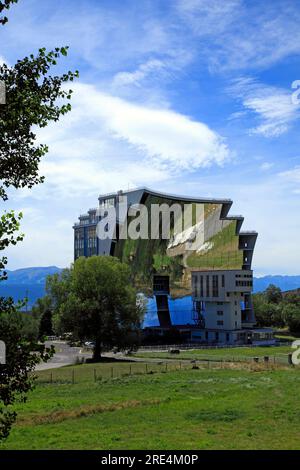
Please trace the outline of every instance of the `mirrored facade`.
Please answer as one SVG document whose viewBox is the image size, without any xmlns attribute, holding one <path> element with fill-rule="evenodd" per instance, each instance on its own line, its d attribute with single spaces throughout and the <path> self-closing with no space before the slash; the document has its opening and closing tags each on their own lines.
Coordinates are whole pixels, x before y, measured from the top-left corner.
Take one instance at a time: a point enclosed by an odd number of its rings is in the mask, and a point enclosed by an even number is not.
<svg viewBox="0 0 300 470">
<path fill-rule="evenodd" d="M 74 225 L 74 258 L 81 256 L 104 255 L 113 255 L 130 266 L 133 285 L 147 298 L 147 312 L 143 326 L 155 326 L 168 327 L 172 325 L 195 324 L 194 306 L 192 288 L 192 272 L 250 270 L 257 232 L 241 232 L 243 216 L 230 216 L 229 211 L 232 204 L 232 200 L 189 198 L 162 194 L 143 188 L 135 190 L 99 196 L 99 212 L 95 209 L 90 209 L 87 214 L 81 215 L 78 223 Z M 116 221 L 110 238 L 102 239 L 97 238 L 97 224 L 106 218 L 105 211 L 112 207 L 116 209 Z M 152 208 L 162 206 L 173 209 L 167 214 L 170 220 L 168 237 L 162 237 L 165 222 L 163 213 L 159 213 L 158 223 L 154 224 L 150 216 Z M 129 228 L 132 222 L 142 231 L 141 225 L 145 224 L 148 236 L 135 238 L 124 237 L 124 230 Z M 131 210 L 141 203 L 147 210 L 148 217 L 146 221 L 131 214 Z M 188 211 L 189 224 L 185 224 L 186 207 Z"/>
</svg>

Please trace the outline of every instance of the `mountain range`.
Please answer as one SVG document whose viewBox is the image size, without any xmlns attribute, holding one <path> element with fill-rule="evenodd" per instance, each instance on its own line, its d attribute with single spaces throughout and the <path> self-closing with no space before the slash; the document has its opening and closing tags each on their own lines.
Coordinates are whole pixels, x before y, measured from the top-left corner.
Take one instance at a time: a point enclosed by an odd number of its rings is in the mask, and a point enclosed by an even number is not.
<svg viewBox="0 0 300 470">
<path fill-rule="evenodd" d="M 50 266 L 46 267 L 32 267 L 13 270 L 7 270 L 8 279 L 6 281 L 0 282 L 0 295 L 5 297 L 9 296 L 13 297 L 15 301 L 28 297 L 28 303 L 27 307 L 29 310 L 39 297 L 43 297 L 45 294 L 45 282 L 48 275 L 61 272 L 61 268 L 54 266 Z M 300 287 L 300 275 L 289 276 L 287 275 L 268 275 L 258 278 L 254 277 L 254 292 L 259 292 L 265 290 L 271 283 L 281 288 L 282 291 L 292 290 Z"/>
</svg>

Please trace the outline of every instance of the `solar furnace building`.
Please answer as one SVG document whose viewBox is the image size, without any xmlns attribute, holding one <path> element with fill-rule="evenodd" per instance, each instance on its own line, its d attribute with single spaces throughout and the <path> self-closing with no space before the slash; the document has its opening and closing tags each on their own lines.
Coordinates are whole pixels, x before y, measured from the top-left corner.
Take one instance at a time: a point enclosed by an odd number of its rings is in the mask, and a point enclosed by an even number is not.
<svg viewBox="0 0 300 470">
<path fill-rule="evenodd" d="M 255 328 L 256 321 L 251 298 L 253 283 L 251 264 L 257 236 L 255 231 L 241 231 L 243 217 L 228 214 L 233 201 L 226 199 L 206 199 L 170 195 L 142 188 L 128 191 L 122 191 L 99 196 L 99 206 L 79 216 L 79 222 L 74 224 L 74 259 L 83 256 L 115 256 L 130 266 L 133 283 L 146 303 L 146 312 L 144 322 L 144 330 L 150 334 L 163 335 L 170 329 L 177 329 L 187 341 L 209 344 L 271 344 L 273 340 L 272 331 Z M 163 216 L 158 207 L 170 208 L 169 215 L 170 228 L 168 236 L 163 237 L 164 225 Z M 132 222 L 140 232 L 140 236 L 130 237 L 127 232 Z M 149 215 L 137 224 L 137 214 L 141 215 L 141 204 Z M 186 208 L 190 218 L 190 224 L 185 226 L 181 218 Z M 153 225 L 152 208 L 155 207 L 159 222 Z M 113 207 L 116 215 L 115 221 L 106 217 Z M 108 236 L 99 238 L 98 229 L 101 225 Z M 146 219 L 146 232 L 140 227 Z"/>
</svg>

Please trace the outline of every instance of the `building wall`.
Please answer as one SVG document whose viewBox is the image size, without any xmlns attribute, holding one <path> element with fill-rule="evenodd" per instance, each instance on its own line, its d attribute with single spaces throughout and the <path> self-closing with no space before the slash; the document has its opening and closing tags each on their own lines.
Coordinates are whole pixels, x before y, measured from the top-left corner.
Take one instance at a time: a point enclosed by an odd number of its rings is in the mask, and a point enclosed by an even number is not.
<svg viewBox="0 0 300 470">
<path fill-rule="evenodd" d="M 257 234 L 253 233 L 240 234 L 243 218 L 239 216 L 227 216 L 232 203 L 228 200 L 214 200 L 192 199 L 160 194 L 146 189 L 141 189 L 99 196 L 99 207 L 102 211 L 112 205 L 116 208 L 117 218 L 113 239 L 99 240 L 96 235 L 96 228 L 100 218 L 104 222 L 104 211 L 100 217 L 94 208 L 79 217 L 79 223 L 74 225 L 74 260 L 80 256 L 107 255 L 117 256 L 121 261 L 128 263 L 131 269 L 133 281 L 141 293 L 152 298 L 156 296 L 153 280 L 156 275 L 168 276 L 170 288 L 166 294 L 169 307 L 171 302 L 174 311 L 180 312 L 181 306 L 176 307 L 176 301 L 179 305 L 181 299 L 192 297 L 206 302 L 206 310 L 203 315 L 209 328 L 223 329 L 221 328 L 235 329 L 240 328 L 242 323 L 239 296 L 244 292 L 251 292 L 250 286 L 238 285 L 233 270 L 244 271 L 244 278 L 239 279 L 239 282 L 248 282 L 246 268 L 250 268 L 253 250 Z M 201 217 L 198 221 L 197 213 L 193 220 L 194 231 L 202 231 L 203 237 L 202 244 L 193 248 L 182 232 L 181 242 L 176 244 L 176 237 L 171 228 L 171 240 L 164 240 L 159 233 L 156 240 L 136 239 L 121 239 L 120 234 L 132 220 L 128 213 L 128 207 L 142 202 L 151 211 L 151 204 L 178 204 L 183 208 L 186 203 L 199 205 Z M 192 289 L 192 277 L 197 271 L 206 272 L 209 279 L 209 290 L 201 295 Z M 191 325 L 195 321 L 192 307 L 188 314 Z M 215 283 L 216 275 L 218 280 L 218 295 L 215 294 L 216 287 Z M 249 309 L 247 313 L 249 318 L 254 319 Z M 187 312 L 184 312 L 184 323 L 187 322 Z M 223 286 L 222 275 L 227 282 Z M 223 310 L 223 318 L 217 312 Z M 237 315 L 228 313 L 238 311 Z M 123 203 L 127 197 L 127 206 Z M 216 302 L 224 303 L 222 307 Z"/>
<path fill-rule="evenodd" d="M 250 297 L 253 283 L 251 270 L 223 270 L 221 271 L 194 271 L 192 274 L 192 286 L 193 292 L 192 294 L 195 307 L 204 320 L 205 328 L 225 330 L 239 330 L 243 325 L 243 313 L 245 310 L 245 298 L 247 298 L 247 302 L 250 303 Z"/>
</svg>

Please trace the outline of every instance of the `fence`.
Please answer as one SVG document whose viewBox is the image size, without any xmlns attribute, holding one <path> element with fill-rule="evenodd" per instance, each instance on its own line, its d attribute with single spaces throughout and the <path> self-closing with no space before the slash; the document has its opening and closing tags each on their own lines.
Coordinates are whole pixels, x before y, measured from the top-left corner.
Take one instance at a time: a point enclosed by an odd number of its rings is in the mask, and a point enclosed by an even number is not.
<svg viewBox="0 0 300 470">
<path fill-rule="evenodd" d="M 88 382 L 100 382 L 104 380 L 112 380 L 137 375 L 174 372 L 195 369 L 204 369 L 247 368 L 259 365 L 262 369 L 266 369 L 282 366 L 289 366 L 287 356 L 282 357 L 274 356 L 267 359 L 263 357 L 252 358 L 250 357 L 216 358 L 218 357 L 197 358 L 197 360 L 186 360 L 178 361 L 174 360 L 143 363 L 145 362 L 107 363 L 93 366 L 87 365 L 83 366 L 59 368 L 46 371 L 42 371 L 37 374 L 37 383 L 43 384 L 74 384 Z"/>
<path fill-rule="evenodd" d="M 145 351 L 149 351 L 153 350 L 160 351 L 164 352 L 170 349 L 178 349 L 182 350 L 197 349 L 209 350 L 222 349 L 249 348 L 253 348 L 268 347 L 264 345 L 257 345 L 253 344 L 249 345 L 242 344 L 230 345 L 225 344 L 215 345 L 205 345 L 198 343 L 184 343 L 182 344 L 159 345 L 155 345 L 143 346 L 139 347 L 138 351 L 142 352 Z M 292 342 L 281 342 L 279 341 L 271 347 L 282 346 L 291 346 Z"/>
</svg>

